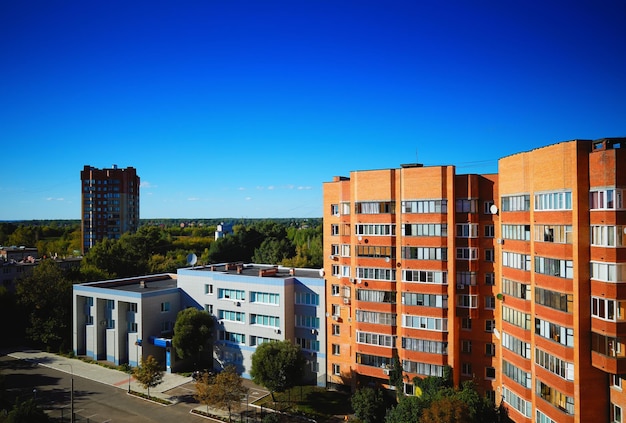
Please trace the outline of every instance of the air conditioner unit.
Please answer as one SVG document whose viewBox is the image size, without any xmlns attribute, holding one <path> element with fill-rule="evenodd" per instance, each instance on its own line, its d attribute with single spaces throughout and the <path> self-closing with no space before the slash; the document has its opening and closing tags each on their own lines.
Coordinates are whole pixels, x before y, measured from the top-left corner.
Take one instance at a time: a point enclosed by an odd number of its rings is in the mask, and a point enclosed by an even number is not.
<svg viewBox="0 0 626 423">
<path fill-rule="evenodd" d="M 280 329 L 276 328 L 275 330 L 274 328 L 274 333 L 279 334 L 280 334 Z"/>
<path fill-rule="evenodd" d="M 350 298 L 344 298 L 344 304 L 350 304 Z"/>
<path fill-rule="evenodd" d="M 339 320 L 339 316 L 335 315 L 333 315 L 332 318 L 334 321 L 338 321 Z"/>
<path fill-rule="evenodd" d="M 362 283 L 362 280 L 361 279 L 357 279 L 357 283 L 360 284 Z"/>
<path fill-rule="evenodd" d="M 234 305 L 237 306 L 241 306 L 240 302 L 236 301 L 234 301 Z"/>
<path fill-rule="evenodd" d="M 497 244 L 504 244 L 504 239 L 502 238 L 497 238 Z"/>
<path fill-rule="evenodd" d="M 316 335 L 317 335 L 317 330 L 313 329 L 311 330 L 311 334 Z"/>
<path fill-rule="evenodd" d="M 353 278 L 349 278 L 349 280 L 351 283 L 355 283 L 355 279 Z"/>
<path fill-rule="evenodd" d="M 383 369 L 383 373 L 386 375 L 389 375 L 390 374 L 390 370 L 388 369 Z"/>
</svg>

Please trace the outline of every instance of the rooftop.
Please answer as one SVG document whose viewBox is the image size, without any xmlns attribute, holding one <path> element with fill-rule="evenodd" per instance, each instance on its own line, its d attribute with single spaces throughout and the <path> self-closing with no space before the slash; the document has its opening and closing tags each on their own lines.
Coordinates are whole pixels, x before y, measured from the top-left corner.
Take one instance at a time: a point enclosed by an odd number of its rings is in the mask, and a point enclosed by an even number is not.
<svg viewBox="0 0 626 423">
<path fill-rule="evenodd" d="M 249 264 L 239 263 L 223 263 L 219 264 L 193 267 L 191 270 L 199 271 L 218 272 L 228 274 L 249 276 L 258 277 L 266 277 L 279 278 L 283 279 L 300 276 L 310 278 L 322 279 L 324 277 L 323 270 L 319 269 L 301 268 L 294 268 L 278 266 L 247 263 Z"/>
<path fill-rule="evenodd" d="M 130 292 L 152 292 L 170 289 L 177 287 L 177 278 L 175 274 L 160 274 L 158 275 L 154 275 L 130 278 L 123 279 L 109 280 L 82 284 L 82 286 L 87 286 L 97 288 L 115 289 L 116 290 Z"/>
</svg>

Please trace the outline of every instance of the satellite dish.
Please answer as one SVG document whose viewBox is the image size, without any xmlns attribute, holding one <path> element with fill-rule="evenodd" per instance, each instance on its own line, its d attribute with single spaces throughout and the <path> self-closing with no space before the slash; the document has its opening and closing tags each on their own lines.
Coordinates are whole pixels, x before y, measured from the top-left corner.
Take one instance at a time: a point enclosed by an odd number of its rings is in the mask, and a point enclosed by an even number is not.
<svg viewBox="0 0 626 423">
<path fill-rule="evenodd" d="M 491 214 L 495 214 L 494 215 L 498 213 L 498 207 L 494 204 L 490 206 L 490 210 Z"/>
<path fill-rule="evenodd" d="M 192 253 L 187 256 L 187 264 L 193 266 L 197 263 L 197 258 L 196 254 Z"/>
</svg>

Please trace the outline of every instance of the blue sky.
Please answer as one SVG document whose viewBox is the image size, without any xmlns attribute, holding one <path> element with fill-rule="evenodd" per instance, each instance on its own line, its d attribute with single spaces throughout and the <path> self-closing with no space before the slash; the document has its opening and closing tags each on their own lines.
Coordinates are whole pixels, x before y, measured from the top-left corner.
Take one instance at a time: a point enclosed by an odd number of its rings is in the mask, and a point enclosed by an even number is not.
<svg viewBox="0 0 626 423">
<path fill-rule="evenodd" d="M 314 217 L 322 216 L 322 183 L 354 170 L 389 168 L 417 161 L 429 165 L 456 164 L 458 173 L 494 173 L 502 156 L 566 140 L 626 136 L 626 1 L 375 1 L 306 0 L 100 1 L 27 1 L 0 1 L 0 220 L 80 219 L 80 171 L 85 164 L 97 167 L 136 167 L 141 178 L 141 218 Z"/>
</svg>

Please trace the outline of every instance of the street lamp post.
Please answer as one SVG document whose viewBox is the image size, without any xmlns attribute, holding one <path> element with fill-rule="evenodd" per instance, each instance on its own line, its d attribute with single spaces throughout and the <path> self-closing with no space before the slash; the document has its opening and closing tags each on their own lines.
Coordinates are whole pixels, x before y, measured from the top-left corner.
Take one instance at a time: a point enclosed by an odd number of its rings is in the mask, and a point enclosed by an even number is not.
<svg viewBox="0 0 626 423">
<path fill-rule="evenodd" d="M 74 406 L 74 384 L 73 369 L 72 364 L 68 363 L 60 363 L 60 365 L 66 365 L 70 367 L 71 373 L 71 392 L 70 390 L 71 398 L 70 397 L 71 405 L 71 412 L 70 421 L 71 423 L 75 423 Z"/>
</svg>

